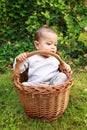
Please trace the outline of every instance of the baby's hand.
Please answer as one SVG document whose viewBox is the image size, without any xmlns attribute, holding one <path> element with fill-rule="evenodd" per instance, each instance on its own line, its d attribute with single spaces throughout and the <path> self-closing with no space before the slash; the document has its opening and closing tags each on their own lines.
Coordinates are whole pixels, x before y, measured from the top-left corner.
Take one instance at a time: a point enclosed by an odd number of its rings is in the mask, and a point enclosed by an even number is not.
<svg viewBox="0 0 87 130">
<path fill-rule="evenodd" d="M 20 53 L 17 57 L 16 56 L 17 60 L 22 61 L 26 59 L 27 57 L 26 53 L 25 52 L 21 54 Z"/>
<path fill-rule="evenodd" d="M 69 65 L 65 63 L 65 67 L 68 73 L 72 74 L 72 71 L 70 65 Z"/>
</svg>

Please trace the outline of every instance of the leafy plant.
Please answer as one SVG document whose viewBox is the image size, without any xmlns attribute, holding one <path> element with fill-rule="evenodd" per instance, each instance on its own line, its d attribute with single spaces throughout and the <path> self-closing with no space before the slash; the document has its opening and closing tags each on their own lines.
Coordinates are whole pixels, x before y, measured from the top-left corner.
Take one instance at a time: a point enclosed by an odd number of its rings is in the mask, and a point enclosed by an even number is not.
<svg viewBox="0 0 87 130">
<path fill-rule="evenodd" d="M 1 53 L 0 60 L 0 68 L 2 68 L 2 65 L 7 64 L 5 63 L 9 61 L 11 62 L 16 55 L 24 51 L 30 50 L 34 50 L 35 49 L 33 44 L 34 38 L 34 33 L 36 29 L 37 28 L 45 24 L 49 25 L 52 28 L 58 33 L 59 40 L 59 44 L 65 46 L 67 46 L 66 49 L 69 53 L 71 56 L 72 58 L 73 51 L 82 51 L 82 53 L 84 53 L 84 49 L 80 48 L 76 50 L 76 45 L 74 44 L 78 43 L 78 39 L 80 35 L 81 32 L 83 32 L 84 28 L 87 24 L 87 18 L 86 20 L 87 13 L 87 9 L 83 1 L 67 0 L 69 1 L 63 0 L 56 1 L 52 0 L 48 1 L 49 0 L 43 1 L 45 0 L 29 0 L 31 1 L 24 0 L 16 1 L 18 0 L 13 1 L 9 0 L 1 0 L 0 5 L 0 55 Z M 85 44 L 84 48 L 87 48 L 87 41 L 83 42 L 83 44 Z M 63 49 L 62 47 L 61 45 L 61 49 Z"/>
</svg>

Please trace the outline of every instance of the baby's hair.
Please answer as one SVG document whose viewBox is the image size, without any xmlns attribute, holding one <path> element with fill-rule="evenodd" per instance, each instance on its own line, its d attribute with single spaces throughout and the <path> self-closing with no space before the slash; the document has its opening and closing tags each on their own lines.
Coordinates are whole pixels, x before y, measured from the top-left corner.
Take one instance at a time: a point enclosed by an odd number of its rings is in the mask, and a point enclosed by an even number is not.
<svg viewBox="0 0 87 130">
<path fill-rule="evenodd" d="M 42 35 L 43 31 L 51 32 L 56 34 L 56 32 L 51 28 L 46 25 L 44 25 L 40 27 L 36 30 L 35 35 L 35 40 L 38 41 L 39 41 L 39 40 Z"/>
</svg>

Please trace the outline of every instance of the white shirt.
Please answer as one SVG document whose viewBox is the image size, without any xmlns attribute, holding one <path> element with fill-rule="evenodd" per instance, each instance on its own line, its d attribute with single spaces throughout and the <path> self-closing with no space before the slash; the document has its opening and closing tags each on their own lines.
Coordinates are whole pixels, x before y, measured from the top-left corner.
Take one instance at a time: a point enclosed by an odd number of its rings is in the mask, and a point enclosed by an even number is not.
<svg viewBox="0 0 87 130">
<path fill-rule="evenodd" d="M 20 65 L 20 73 L 24 72 L 27 68 L 29 68 L 28 71 L 28 82 L 35 83 L 33 84 L 37 83 L 41 83 L 50 81 L 58 72 L 59 74 L 59 70 L 58 70 L 60 63 L 56 58 L 52 56 L 48 57 L 47 58 L 39 55 L 35 55 L 33 56 L 32 56 L 25 61 Z M 16 60 L 13 65 L 13 68 L 15 68 Z"/>
</svg>

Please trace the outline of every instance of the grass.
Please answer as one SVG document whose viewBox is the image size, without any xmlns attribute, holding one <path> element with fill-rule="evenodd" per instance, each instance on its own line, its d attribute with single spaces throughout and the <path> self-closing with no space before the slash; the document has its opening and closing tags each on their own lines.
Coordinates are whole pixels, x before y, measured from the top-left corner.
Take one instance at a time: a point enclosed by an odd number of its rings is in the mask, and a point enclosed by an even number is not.
<svg viewBox="0 0 87 130">
<path fill-rule="evenodd" d="M 58 119 L 48 123 L 49 122 L 41 121 L 43 120 L 32 119 L 26 116 L 20 101 L 18 95 L 16 88 L 14 86 L 13 82 L 10 78 L 12 75 L 12 71 L 8 71 L 7 73 L 3 74 L 0 75 L 0 130 L 50 130 L 87 130 L 87 91 L 84 90 L 87 89 L 87 74 L 86 70 L 85 72 L 74 71 L 73 75 L 74 81 L 74 85 L 73 85 L 70 93 L 70 97 L 68 107 L 63 115 L 59 118 Z"/>
</svg>

